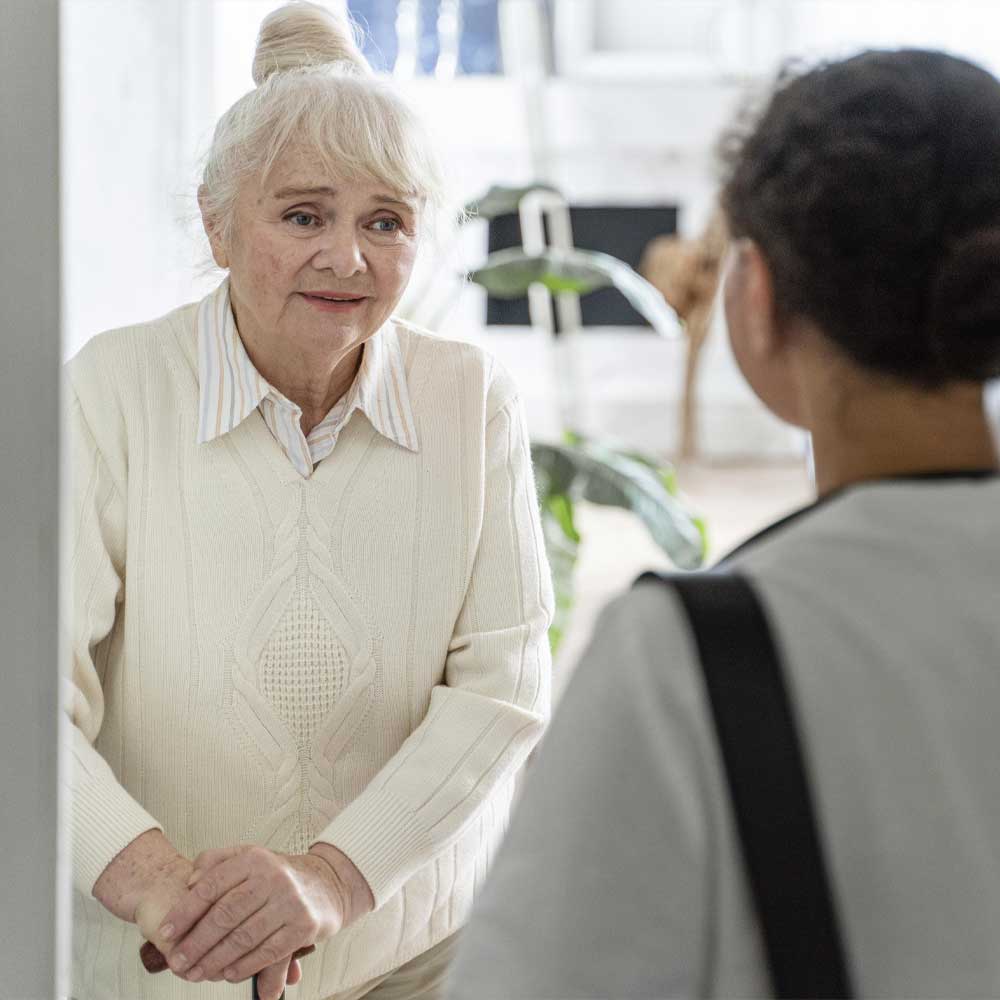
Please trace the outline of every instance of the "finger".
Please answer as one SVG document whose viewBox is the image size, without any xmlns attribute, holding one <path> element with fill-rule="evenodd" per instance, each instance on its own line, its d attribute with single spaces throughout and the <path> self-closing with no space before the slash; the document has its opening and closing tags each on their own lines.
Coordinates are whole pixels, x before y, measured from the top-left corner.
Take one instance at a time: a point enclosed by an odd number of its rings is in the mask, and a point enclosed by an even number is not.
<svg viewBox="0 0 1000 1000">
<path fill-rule="evenodd" d="M 316 951 L 315 945 L 310 945 L 306 947 L 297 949 L 293 954 L 286 980 L 287 985 L 297 985 L 301 980 L 303 974 L 300 959 Z"/>
<path fill-rule="evenodd" d="M 196 961 L 202 972 L 202 979 L 215 980 L 223 978 L 223 971 L 234 965 L 244 956 L 251 952 L 283 926 L 284 920 L 278 907 L 265 905 L 237 927 L 220 939 L 218 943 Z M 195 961 L 185 946 L 185 953 Z M 200 931 L 197 927 L 194 935 Z"/>
<path fill-rule="evenodd" d="M 273 965 L 267 967 L 260 972 L 257 979 L 257 989 L 260 1000 L 278 1000 L 284 991 L 289 963 L 289 959 L 284 959 Z"/>
<path fill-rule="evenodd" d="M 296 946 L 296 932 L 286 925 L 266 939 L 252 951 L 224 970 L 225 979 L 230 982 L 239 982 L 286 958 L 291 958 Z"/>
<path fill-rule="evenodd" d="M 238 846 L 208 849 L 198 854 L 193 861 L 194 869 L 188 881 L 189 888 L 199 880 L 206 870 L 241 853 L 247 848 L 243 845 Z"/>
<path fill-rule="evenodd" d="M 247 879 L 231 888 L 211 905 L 186 936 L 182 938 L 168 956 L 171 969 L 177 973 L 191 972 L 193 982 L 204 976 L 205 970 L 199 966 L 204 957 L 225 938 L 239 928 L 265 906 L 267 899 L 266 885 L 260 879 Z M 197 895 L 204 890 L 208 892 L 215 888 L 214 874 L 210 874 L 190 891 L 188 895 Z M 241 954 L 251 950 L 267 935 L 251 940 L 244 934 L 238 934 L 236 943 L 242 940 L 245 945 Z M 196 967 L 202 972 L 200 976 L 195 973 Z"/>
<path fill-rule="evenodd" d="M 205 871 L 201 881 L 190 889 L 166 915 L 161 922 L 158 933 L 165 941 L 171 941 L 171 952 L 177 947 L 172 943 L 181 941 L 185 935 L 224 894 L 246 879 L 248 864 L 245 855 L 236 855 L 231 858 Z"/>
</svg>

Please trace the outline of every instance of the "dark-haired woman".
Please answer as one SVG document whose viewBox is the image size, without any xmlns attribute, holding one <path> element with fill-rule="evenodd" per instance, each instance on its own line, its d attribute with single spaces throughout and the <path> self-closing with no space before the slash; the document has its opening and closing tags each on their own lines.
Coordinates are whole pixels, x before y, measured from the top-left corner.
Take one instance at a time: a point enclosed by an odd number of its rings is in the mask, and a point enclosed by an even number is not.
<svg viewBox="0 0 1000 1000">
<path fill-rule="evenodd" d="M 726 281 L 726 315 L 735 356 L 750 385 L 770 409 L 813 435 L 819 501 L 742 546 L 725 564 L 749 582 L 766 615 L 798 734 L 816 838 L 845 985 L 866 996 L 1000 996 L 1000 526 L 996 448 L 983 409 L 983 383 L 1000 374 L 1000 81 L 967 62 L 931 51 L 870 52 L 784 81 L 750 131 L 731 145 L 723 203 L 735 243 Z M 675 588 L 648 579 L 605 609 L 541 752 L 518 814 L 459 953 L 450 994 L 453 1000 L 787 995 L 770 973 L 786 956 L 771 954 L 750 881 L 724 744 L 737 744 L 742 732 L 716 735 L 717 694 L 703 678 L 705 648 L 695 644 L 686 603 Z M 774 813 L 764 849 L 779 866 L 761 893 L 788 889 L 779 864 L 802 862 L 784 824 L 795 808 Z M 756 671 L 759 664 L 737 650 L 736 667 Z M 755 725 L 756 704 L 742 705 L 747 730 Z"/>
</svg>

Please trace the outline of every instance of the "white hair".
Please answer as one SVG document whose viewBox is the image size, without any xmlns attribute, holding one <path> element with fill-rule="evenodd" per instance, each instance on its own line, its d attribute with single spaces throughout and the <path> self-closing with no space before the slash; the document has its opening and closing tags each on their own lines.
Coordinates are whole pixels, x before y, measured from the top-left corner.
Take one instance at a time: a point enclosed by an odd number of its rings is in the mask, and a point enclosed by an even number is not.
<svg viewBox="0 0 1000 1000">
<path fill-rule="evenodd" d="M 422 124 L 390 85 L 374 76 L 355 39 L 348 14 L 302 0 L 295 0 L 270 13 L 261 24 L 253 65 L 255 86 L 220 117 L 205 164 L 199 198 L 206 223 L 224 246 L 232 245 L 237 197 L 247 180 L 263 181 L 287 147 L 294 146 L 314 152 L 332 175 L 347 179 L 367 179 L 383 183 L 393 192 L 416 198 L 424 204 L 423 219 L 432 226 L 445 205 L 444 181 L 437 157 Z"/>
</svg>

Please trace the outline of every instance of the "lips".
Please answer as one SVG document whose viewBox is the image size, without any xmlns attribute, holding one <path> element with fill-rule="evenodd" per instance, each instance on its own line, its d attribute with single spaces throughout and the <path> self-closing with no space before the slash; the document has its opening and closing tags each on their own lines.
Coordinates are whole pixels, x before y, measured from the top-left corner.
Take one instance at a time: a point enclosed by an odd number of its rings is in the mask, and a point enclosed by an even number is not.
<svg viewBox="0 0 1000 1000">
<path fill-rule="evenodd" d="M 333 302 L 356 302 L 368 297 L 342 293 L 328 292 L 302 292 L 301 294 L 307 298 Z"/>
<path fill-rule="evenodd" d="M 348 314 L 362 305 L 367 300 L 368 296 L 350 296 L 339 293 L 319 292 L 313 293 L 301 292 L 301 297 L 314 309 L 325 313 L 342 314 Z"/>
</svg>

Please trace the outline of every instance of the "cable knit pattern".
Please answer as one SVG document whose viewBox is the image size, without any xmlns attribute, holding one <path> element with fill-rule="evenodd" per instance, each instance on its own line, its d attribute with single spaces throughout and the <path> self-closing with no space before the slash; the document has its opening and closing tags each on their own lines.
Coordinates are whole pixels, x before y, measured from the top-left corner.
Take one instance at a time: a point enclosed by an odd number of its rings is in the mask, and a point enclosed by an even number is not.
<svg viewBox="0 0 1000 1000">
<path fill-rule="evenodd" d="M 89 894 L 105 865 L 138 834 L 157 826 L 189 857 L 208 847 L 251 841 L 294 853 L 321 839 L 352 857 L 373 889 L 378 909 L 309 956 L 298 1000 L 317 1000 L 350 991 L 421 954 L 463 925 L 506 826 L 515 778 L 549 716 L 550 665 L 546 636 L 552 604 L 521 406 L 509 377 L 483 351 L 394 323 L 420 445 L 413 451 L 382 435 L 359 410 L 341 430 L 335 449 L 307 478 L 294 469 L 258 412 L 215 439 L 198 444 L 197 303 L 154 322 L 95 337 L 68 366 L 67 405 L 72 465 L 73 672 L 66 702 L 71 719 L 74 871 L 76 891 L 73 995 L 79 1000 L 210 1000 L 246 996 L 246 985 L 184 983 L 171 975 L 147 976 L 138 960 L 139 932 L 107 914 Z"/>
</svg>

